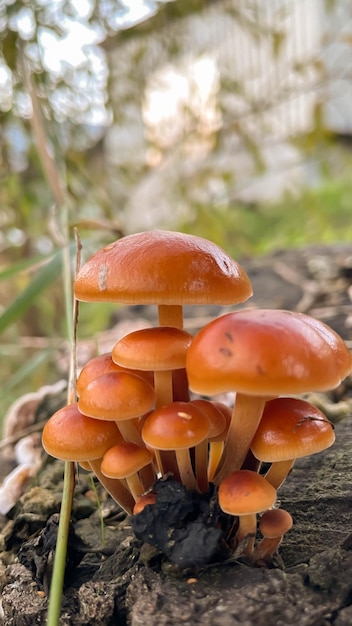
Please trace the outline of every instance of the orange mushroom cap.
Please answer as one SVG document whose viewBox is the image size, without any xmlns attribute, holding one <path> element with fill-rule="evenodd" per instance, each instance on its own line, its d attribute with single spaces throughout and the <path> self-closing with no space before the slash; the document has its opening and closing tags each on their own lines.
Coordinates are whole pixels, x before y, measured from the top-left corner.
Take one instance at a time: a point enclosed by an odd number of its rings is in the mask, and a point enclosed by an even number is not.
<svg viewBox="0 0 352 626">
<path fill-rule="evenodd" d="M 193 340 L 187 354 L 186 366 L 190 387 L 195 392 L 205 394 L 213 394 L 236 390 L 244 394 L 264 396 L 301 393 L 307 391 L 335 388 L 352 369 L 352 358 L 343 340 L 331 329 L 323 323 L 304 314 L 280 310 L 254 309 L 229 313 L 212 321 L 200 330 Z"/>
<path fill-rule="evenodd" d="M 224 413 L 215 405 L 217 404 L 208 400 L 202 399 L 196 399 L 191 401 L 191 404 L 198 407 L 207 417 L 209 419 L 210 429 L 207 438 L 210 441 L 214 441 L 223 440 L 226 435 L 228 423 Z"/>
<path fill-rule="evenodd" d="M 139 370 L 170 370 L 181 369 L 185 367 L 187 350 L 191 342 L 192 336 L 187 332 L 179 328 L 163 326 L 142 329 L 130 333 L 121 338 L 114 346 L 112 352 L 112 358 L 114 362 L 122 366 Z"/>
<path fill-rule="evenodd" d="M 126 420 L 141 416 L 152 409 L 154 405 L 155 395 L 154 390 L 150 384 L 142 378 L 136 375 L 123 371 L 119 372 L 111 372 L 104 374 L 93 380 L 88 384 L 82 392 L 79 399 L 78 406 L 81 411 L 93 418 L 107 420 Z"/>
<path fill-rule="evenodd" d="M 286 510 L 282 509 L 270 509 L 265 512 L 262 516 L 259 523 L 259 528 L 264 537 L 271 539 L 275 539 L 283 536 L 291 528 L 293 524 L 293 520 L 291 515 Z"/>
<path fill-rule="evenodd" d="M 98 251 L 82 266 L 75 281 L 74 289 L 76 298 L 83 301 L 106 301 L 133 304 L 170 304 L 174 305 L 206 303 L 231 304 L 244 301 L 252 295 L 252 287 L 244 269 L 216 244 L 205 239 L 191 235 L 175 232 L 157 230 L 133 234 L 122 238 Z"/>
<path fill-rule="evenodd" d="M 138 497 L 138 498 L 135 503 L 133 510 L 133 514 L 136 515 L 144 510 L 145 507 L 149 505 L 153 505 L 156 503 L 157 497 L 156 499 L 156 494 L 153 492 L 149 492 Z"/>
<path fill-rule="evenodd" d="M 295 398 L 277 398 L 267 402 L 259 425 L 251 444 L 251 449 L 256 458 L 265 462 L 275 462 L 298 458 L 319 452 L 331 446 L 335 440 L 333 427 L 326 417 L 318 408 L 306 401 Z"/>
<path fill-rule="evenodd" d="M 163 450 L 189 448 L 195 446 L 204 440 L 208 435 L 210 428 L 209 420 L 205 414 L 197 407 L 187 402 L 175 402 L 168 405 L 164 405 L 149 415 L 143 424 L 142 431 L 142 438 L 147 446 L 154 449 Z"/>
<path fill-rule="evenodd" d="M 93 380 L 104 374 L 111 372 L 115 372 L 126 371 L 127 368 L 116 364 L 112 359 L 111 353 L 104 353 L 89 360 L 83 367 L 77 379 L 76 388 L 77 394 L 80 395 L 87 385 Z M 153 384 L 153 372 L 138 372 L 138 375 L 146 379 L 151 384 Z M 129 368 L 128 368 L 129 373 L 137 373 Z"/>
<path fill-rule="evenodd" d="M 219 486 L 218 496 L 220 508 L 226 513 L 237 516 L 255 514 L 266 510 L 270 508 L 275 504 L 276 498 L 276 490 L 262 476 L 251 470 L 238 470 L 226 476 Z"/>
<path fill-rule="evenodd" d="M 225 419 L 226 423 L 225 429 L 222 435 L 225 438 L 229 428 L 229 426 L 231 422 L 232 413 L 232 409 L 227 405 L 222 402 L 218 401 L 213 401 L 212 404 L 221 412 Z"/>
<path fill-rule="evenodd" d="M 115 424 L 111 422 L 100 421 L 89 417 L 83 414 L 79 411 L 77 403 L 65 406 L 52 415 L 44 427 L 42 435 L 42 444 L 47 453 L 56 458 L 71 461 L 90 461 L 102 457 L 107 449 L 121 441 L 121 436 Z"/>
<path fill-rule="evenodd" d="M 123 442 L 112 447 L 107 450 L 104 455 L 101 464 L 101 470 L 104 475 L 111 478 L 123 479 L 132 475 L 140 470 L 151 462 L 153 458 L 152 453 L 146 448 L 131 442 Z"/>
</svg>

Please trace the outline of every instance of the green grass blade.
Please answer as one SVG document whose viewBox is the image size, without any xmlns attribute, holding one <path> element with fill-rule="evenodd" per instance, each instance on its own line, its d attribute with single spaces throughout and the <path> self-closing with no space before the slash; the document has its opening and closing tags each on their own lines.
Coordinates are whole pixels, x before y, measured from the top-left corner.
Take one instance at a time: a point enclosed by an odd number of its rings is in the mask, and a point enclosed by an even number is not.
<svg viewBox="0 0 352 626">
<path fill-rule="evenodd" d="M 63 255 L 62 250 L 59 250 L 52 259 L 39 270 L 29 284 L 22 292 L 4 311 L 0 317 L 0 333 L 19 319 L 24 313 L 35 301 L 40 293 L 46 290 L 60 275 L 62 271 L 63 261 Z"/>
<path fill-rule="evenodd" d="M 0 270 L 0 281 L 9 279 L 15 276 L 20 273 L 30 269 L 41 263 L 52 256 L 52 254 L 46 256 L 38 255 L 12 264 Z"/>
<path fill-rule="evenodd" d="M 11 391 L 15 388 L 22 382 L 30 378 L 31 374 L 43 365 L 50 357 L 51 353 L 49 349 L 40 351 L 31 358 L 25 360 L 24 364 L 17 369 L 6 381 L 6 390 L 7 392 Z"/>
</svg>

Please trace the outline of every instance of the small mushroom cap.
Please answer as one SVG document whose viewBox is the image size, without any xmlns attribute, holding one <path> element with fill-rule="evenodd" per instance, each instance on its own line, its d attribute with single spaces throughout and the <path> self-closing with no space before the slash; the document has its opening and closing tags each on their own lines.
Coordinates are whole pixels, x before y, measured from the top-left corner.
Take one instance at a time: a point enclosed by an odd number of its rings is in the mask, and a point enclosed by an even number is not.
<svg viewBox="0 0 352 626">
<path fill-rule="evenodd" d="M 133 304 L 165 304 L 176 305 L 202 303 L 232 304 L 244 301 L 253 294 L 251 284 L 243 268 L 216 244 L 196 236 L 174 232 L 158 230 L 128 235 L 96 252 L 81 268 L 76 278 L 74 287 L 76 299 L 84 301 L 106 301 Z"/>
<path fill-rule="evenodd" d="M 323 413 L 313 405 L 303 400 L 294 398 L 277 398 L 267 402 L 259 425 L 251 444 L 251 449 L 256 458 L 264 462 L 274 462 L 298 458 L 319 452 L 331 446 L 335 440 L 334 429 Z"/>
<path fill-rule="evenodd" d="M 104 475 L 111 478 L 124 479 L 134 474 L 147 465 L 152 461 L 153 457 L 152 453 L 144 447 L 130 442 L 123 442 L 112 447 L 107 450 L 104 455 L 101 464 L 101 470 Z"/>
<path fill-rule="evenodd" d="M 149 492 L 138 497 L 138 498 L 135 503 L 133 510 L 133 514 L 136 515 L 144 510 L 145 507 L 149 505 L 154 505 L 156 502 L 156 494 L 153 492 Z"/>
<path fill-rule="evenodd" d="M 79 411 L 77 403 L 65 406 L 52 415 L 44 427 L 42 435 L 42 444 L 47 453 L 56 458 L 63 460 L 83 462 L 101 458 L 107 449 L 120 442 L 122 438 L 115 424 L 90 418 Z"/>
<path fill-rule="evenodd" d="M 224 413 L 215 405 L 217 404 L 208 400 L 202 399 L 196 399 L 191 401 L 191 404 L 200 408 L 209 419 L 210 426 L 210 430 L 207 436 L 209 441 L 220 441 L 224 440 L 226 436 L 228 423 Z"/>
<path fill-rule="evenodd" d="M 162 327 L 147 328 L 135 331 L 128 334 L 121 338 L 114 346 L 112 352 L 112 357 L 113 361 L 124 367 L 133 368 L 137 370 L 154 370 L 154 371 L 179 369 L 185 368 L 187 350 L 191 342 L 192 336 L 187 332 L 178 328 L 173 327 L 161 326 Z"/>
<path fill-rule="evenodd" d="M 233 390 L 252 395 L 274 396 L 335 388 L 348 374 L 352 367 L 352 358 L 343 340 L 331 329 L 323 323 L 304 314 L 280 310 L 255 309 L 229 313 L 212 321 L 200 330 L 193 340 L 187 354 L 186 366 L 190 387 L 195 392 L 203 394 L 215 394 Z"/>
<path fill-rule="evenodd" d="M 205 439 L 209 433 L 210 427 L 209 421 L 206 415 L 197 407 L 188 402 L 175 402 L 168 405 L 164 405 L 149 415 L 143 423 L 142 432 L 142 438 L 146 445 L 153 449 L 164 450 L 189 448 L 195 446 Z"/>
<path fill-rule="evenodd" d="M 255 514 L 266 510 L 270 508 L 275 504 L 276 498 L 276 491 L 272 485 L 268 483 L 264 477 L 251 470 L 238 470 L 227 475 L 220 484 L 218 493 L 219 503 L 222 510 L 226 513 L 237 516 Z"/>
<path fill-rule="evenodd" d="M 79 396 L 86 386 L 93 380 L 106 373 L 113 372 L 126 371 L 126 368 L 118 365 L 112 359 L 111 353 L 104 353 L 89 360 L 83 367 L 77 379 L 76 388 L 77 393 Z M 146 379 L 151 384 L 153 384 L 153 372 L 138 372 L 138 375 Z M 135 372 L 129 368 L 129 373 L 137 373 Z"/>
<path fill-rule="evenodd" d="M 154 407 L 155 395 L 153 387 L 145 380 L 139 376 L 122 371 L 120 372 L 110 372 L 102 375 L 89 383 L 81 393 L 78 404 L 79 409 L 84 413 L 95 419 L 112 420 L 116 421 L 130 419 L 142 416 Z"/>
<path fill-rule="evenodd" d="M 280 537 L 284 535 L 291 528 L 293 524 L 293 520 L 291 515 L 286 510 L 282 509 L 270 509 L 265 512 L 262 516 L 260 520 L 259 525 L 260 530 L 264 537 L 271 539 L 275 539 Z"/>
</svg>

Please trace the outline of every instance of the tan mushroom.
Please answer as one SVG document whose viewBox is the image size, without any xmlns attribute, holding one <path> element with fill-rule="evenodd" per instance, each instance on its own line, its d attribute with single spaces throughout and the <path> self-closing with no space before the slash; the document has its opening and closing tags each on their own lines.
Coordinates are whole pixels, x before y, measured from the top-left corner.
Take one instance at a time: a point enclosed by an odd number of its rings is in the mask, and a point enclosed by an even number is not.
<svg viewBox="0 0 352 626">
<path fill-rule="evenodd" d="M 188 351 L 186 365 L 190 387 L 196 393 L 211 395 L 236 390 L 236 399 L 220 468 L 215 478 L 217 484 L 230 472 L 241 468 L 259 423 L 267 400 L 282 394 L 296 394 L 316 390 L 327 390 L 335 387 L 350 373 L 352 366 L 351 355 L 342 339 L 331 329 L 323 323 L 303 314 L 280 310 L 254 309 L 230 313 L 210 322 L 195 336 Z"/>
<path fill-rule="evenodd" d="M 156 398 L 155 403 L 156 408 L 173 401 L 173 371 L 185 368 L 187 350 L 191 342 L 192 336 L 184 330 L 174 327 L 161 326 L 157 327 L 141 329 L 130 333 L 121 338 L 114 346 L 112 350 L 112 360 L 121 367 L 132 368 L 138 371 L 154 371 L 154 385 Z"/>
<path fill-rule="evenodd" d="M 233 304 L 244 301 L 252 295 L 251 284 L 243 268 L 218 246 L 212 242 L 202 238 L 182 233 L 160 230 L 154 230 L 126 236 L 98 251 L 82 266 L 76 278 L 74 288 L 76 298 L 81 301 L 104 301 L 131 304 L 158 304 L 159 325 L 183 328 L 183 304 Z"/>
<path fill-rule="evenodd" d="M 297 398 L 287 398 L 281 397 L 267 402 L 258 428 L 251 443 L 251 449 L 254 455 L 259 461 L 271 463 L 271 467 L 265 475 L 267 480 L 277 489 L 281 486 L 293 466 L 295 459 L 317 453 L 331 446 L 335 440 L 335 436 L 332 424 L 320 410 L 307 401 Z"/>
<path fill-rule="evenodd" d="M 202 411 L 191 403 L 181 402 L 176 402 L 163 406 L 150 414 L 143 423 L 142 436 L 145 445 L 155 451 L 159 462 L 159 467 L 162 474 L 170 468 L 163 468 L 160 456 L 160 451 L 175 451 L 178 469 L 182 484 L 190 490 L 199 490 L 190 458 L 190 450 L 207 438 L 210 428 L 209 420 Z"/>
<path fill-rule="evenodd" d="M 257 525 L 257 514 L 267 510 L 274 506 L 276 499 L 276 490 L 260 475 L 250 470 L 239 470 L 229 474 L 220 484 L 218 494 L 220 507 L 224 512 L 239 518 L 239 525 L 235 537 L 237 545 L 244 544 L 243 553 L 247 555 L 252 555 Z"/>
<path fill-rule="evenodd" d="M 121 481 L 114 481 L 103 476 L 100 469 L 101 459 L 106 451 L 114 445 L 121 442 L 121 436 L 114 422 L 93 419 L 83 414 L 76 403 L 63 407 L 51 416 L 44 427 L 42 435 L 42 444 L 47 453 L 56 458 L 67 461 L 87 462 L 105 488 L 124 510 L 131 514 L 134 503 L 132 496 Z"/>
</svg>

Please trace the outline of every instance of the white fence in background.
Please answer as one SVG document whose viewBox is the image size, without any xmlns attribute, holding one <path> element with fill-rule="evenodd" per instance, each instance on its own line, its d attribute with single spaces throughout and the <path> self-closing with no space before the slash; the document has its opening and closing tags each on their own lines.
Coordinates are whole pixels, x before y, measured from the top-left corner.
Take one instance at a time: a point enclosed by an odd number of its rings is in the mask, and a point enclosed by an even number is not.
<svg viewBox="0 0 352 626">
<path fill-rule="evenodd" d="M 116 119 L 125 118 L 113 126 L 107 138 L 107 148 L 111 165 L 117 172 L 129 167 L 149 168 L 147 175 L 137 180 L 132 194 L 128 199 L 126 215 L 132 231 L 136 223 L 145 228 L 168 224 L 172 204 L 179 181 L 176 172 L 185 180 L 207 160 L 214 169 L 233 167 L 238 182 L 232 190 L 223 190 L 219 181 L 212 181 L 197 193 L 207 195 L 212 203 L 220 202 L 225 193 L 249 202 L 277 197 L 285 190 L 314 182 L 316 171 L 311 164 L 303 164 L 290 139 L 311 131 L 319 114 L 330 131 L 352 135 L 352 0 L 225 0 L 209 6 L 206 10 L 165 25 L 160 31 L 130 39 L 111 53 L 113 102 L 117 102 Z M 260 146 L 266 172 L 258 177 L 251 157 L 242 144 L 244 134 Z M 221 154 L 216 158 L 212 152 L 212 137 L 217 129 L 222 129 L 224 137 Z M 123 187 L 117 173 L 115 197 Z M 183 209 L 180 201 L 172 216 Z M 236 124 L 241 126 L 241 133 L 236 133 Z M 125 71 L 129 61 L 133 69 Z"/>
</svg>

